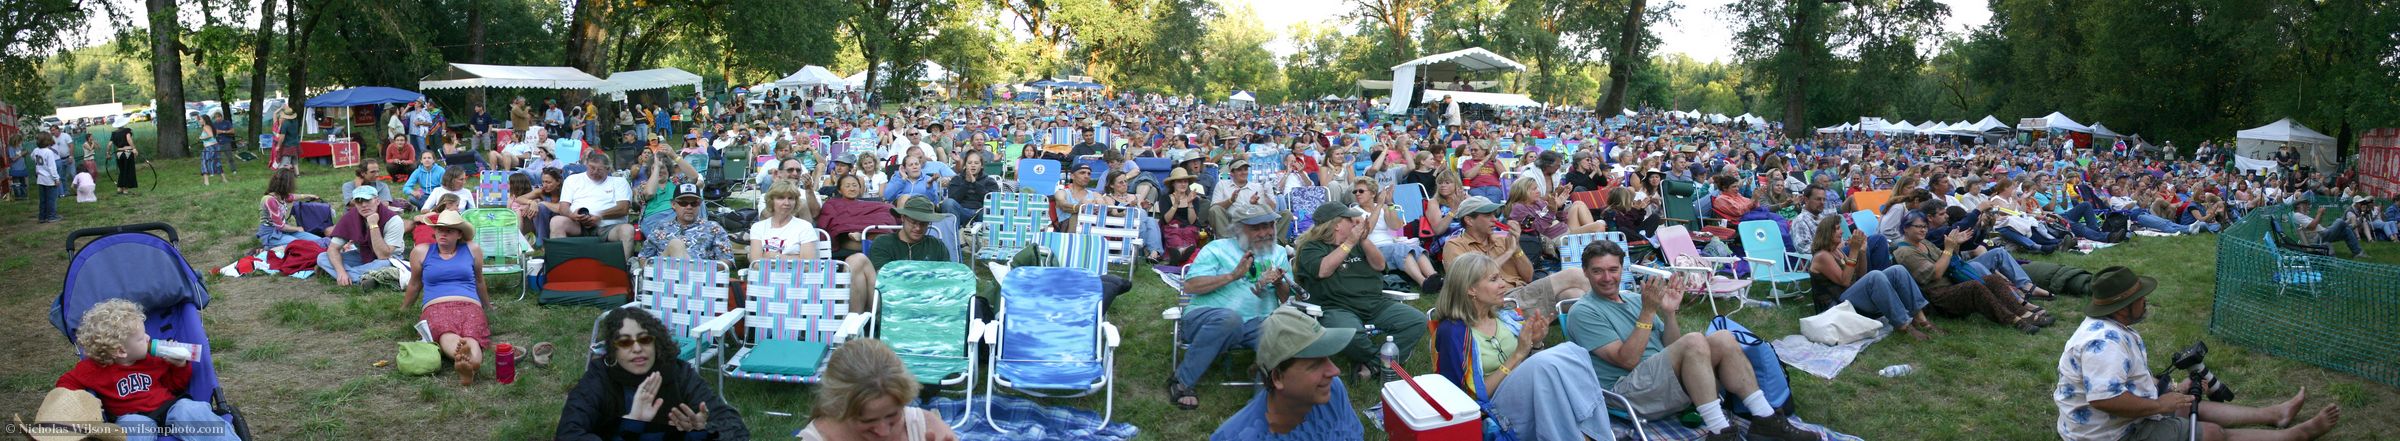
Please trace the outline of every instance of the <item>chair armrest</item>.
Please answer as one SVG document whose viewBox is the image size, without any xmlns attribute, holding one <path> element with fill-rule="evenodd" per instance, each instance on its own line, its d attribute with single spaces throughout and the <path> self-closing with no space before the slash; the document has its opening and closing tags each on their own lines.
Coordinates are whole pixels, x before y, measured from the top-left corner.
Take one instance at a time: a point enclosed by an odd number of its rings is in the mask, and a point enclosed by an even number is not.
<svg viewBox="0 0 2400 441">
<path fill-rule="evenodd" d="M 1667 270 L 1673 272 L 1686 272 L 1707 275 L 1714 273 L 1714 269 L 1709 267 L 1672 266 L 1664 268 Z"/>
<path fill-rule="evenodd" d="M 1635 264 L 1636 265 L 1628 265 L 1625 267 L 1633 272 L 1642 274 L 1651 277 L 1663 277 L 1673 275 L 1670 271 L 1648 266 Z"/>
<path fill-rule="evenodd" d="M 1179 320 L 1183 312 L 1183 307 L 1178 306 L 1176 307 L 1170 307 L 1162 311 L 1161 315 L 1163 320 L 1171 321 L 1175 321 Z"/>
<path fill-rule="evenodd" d="M 714 337 L 724 335 L 736 323 L 743 319 L 746 314 L 746 308 L 735 308 L 691 328 L 691 332 L 699 336 Z"/>
<path fill-rule="evenodd" d="M 1804 253 L 1785 252 L 1787 258 L 1796 260 L 1800 262 L 1808 262 L 1813 260 L 1813 255 Z"/>
<path fill-rule="evenodd" d="M 977 319 L 968 319 L 969 331 L 968 339 L 970 344 L 976 344 L 985 342 L 997 334 L 996 329 L 997 322 L 984 321 Z"/>
<path fill-rule="evenodd" d="M 757 273 L 755 270 L 748 268 L 744 268 L 735 271 L 736 277 L 741 280 L 753 280 Z"/>
<path fill-rule="evenodd" d="M 1781 263 L 1773 260 L 1749 257 L 1743 257 L 1741 260 L 1763 265 L 1778 265 Z"/>
<path fill-rule="evenodd" d="M 1011 268 L 1007 265 L 999 262 L 985 262 L 987 268 L 992 275 L 994 281 L 1002 280 L 1006 280 L 1006 275 Z"/>
<path fill-rule="evenodd" d="M 1729 264 L 1741 261 L 1745 258 L 1725 256 L 1727 257 L 1711 256 L 1695 256 L 1700 260 L 1714 264 Z"/>
<path fill-rule="evenodd" d="M 1398 301 L 1404 302 L 1417 300 L 1421 296 L 1418 293 L 1392 290 L 1381 290 L 1385 297 Z"/>
<path fill-rule="evenodd" d="M 841 328 L 832 339 L 836 342 L 842 342 L 853 338 L 864 337 L 868 328 L 875 319 L 874 314 L 860 313 L 853 313 L 845 316 L 842 321 Z"/>
<path fill-rule="evenodd" d="M 986 322 L 982 333 L 978 336 L 981 343 L 987 345 L 996 345 L 1003 326 L 997 319 L 990 322 Z"/>
<path fill-rule="evenodd" d="M 1110 323 L 1100 323 L 1103 341 L 1107 348 L 1115 348 L 1119 346 L 1121 342 L 1119 332 L 1117 327 Z"/>
</svg>

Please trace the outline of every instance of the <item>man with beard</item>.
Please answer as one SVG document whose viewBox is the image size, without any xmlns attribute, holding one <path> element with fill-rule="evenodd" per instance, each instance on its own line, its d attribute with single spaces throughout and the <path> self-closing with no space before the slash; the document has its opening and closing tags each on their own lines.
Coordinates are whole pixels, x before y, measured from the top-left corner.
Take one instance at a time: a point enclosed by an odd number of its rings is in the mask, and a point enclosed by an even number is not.
<svg viewBox="0 0 2400 441">
<path fill-rule="evenodd" d="M 2051 393 L 2059 411 L 2055 431 L 2065 440 L 2177 440 L 2190 438 L 2193 396 L 2183 393 L 2190 384 L 2182 381 L 2162 391 L 2157 380 L 2147 369 L 2147 347 L 2141 336 L 2129 327 L 2148 318 L 2147 295 L 2158 285 L 2154 279 L 2136 275 L 2131 269 L 2120 266 L 2101 270 L 2090 283 L 2094 297 L 2085 311 L 2087 317 L 2066 343 L 2056 369 L 2060 379 Z M 2307 396 L 2306 390 L 2273 407 L 2255 408 L 2216 402 L 2199 403 L 2198 427 L 2204 440 L 2312 440 L 2329 432 L 2340 417 L 2340 405 L 2327 405 L 2308 421 L 2292 424 Z M 2277 430 L 2223 428 L 2235 425 L 2270 425 Z"/>
<path fill-rule="evenodd" d="M 1262 324 L 1288 292 L 1284 276 L 1291 268 L 1290 249 L 1274 242 L 1275 224 L 1282 216 L 1267 206 L 1237 203 L 1227 217 L 1236 222 L 1238 233 L 1214 240 L 1200 249 L 1184 274 L 1183 293 L 1194 295 L 1178 322 L 1180 343 L 1190 346 L 1173 374 L 1170 389 L 1171 404 L 1186 411 L 1199 407 L 1194 386 L 1223 352 L 1236 348 L 1256 348 Z"/>
</svg>

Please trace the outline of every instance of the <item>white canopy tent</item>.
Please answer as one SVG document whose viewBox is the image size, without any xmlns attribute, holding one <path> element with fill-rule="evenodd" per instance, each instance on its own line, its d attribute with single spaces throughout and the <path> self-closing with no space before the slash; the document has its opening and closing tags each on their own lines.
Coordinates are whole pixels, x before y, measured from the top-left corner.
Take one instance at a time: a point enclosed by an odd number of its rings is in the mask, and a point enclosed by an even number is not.
<svg viewBox="0 0 2400 441">
<path fill-rule="evenodd" d="M 2059 112 L 2055 112 L 2040 118 L 2030 118 L 2021 121 L 2017 129 L 2022 130 L 2055 130 L 2060 131 L 2089 133 L 2093 132 L 2089 127 L 2076 122 Z"/>
<path fill-rule="evenodd" d="M 1452 97 L 1457 102 L 1461 103 L 1489 105 L 1499 107 L 1542 107 L 1541 103 L 1535 101 L 1524 95 L 1478 92 L 1427 90 L 1422 102 L 1439 102 L 1445 97 Z"/>
<path fill-rule="evenodd" d="M 1902 120 L 1901 122 L 1888 124 L 1881 131 L 1882 133 L 1893 134 L 1915 134 L 1919 129 L 1914 125 L 1906 120 Z"/>
<path fill-rule="evenodd" d="M 825 67 L 816 65 L 808 65 L 790 75 L 771 83 L 776 87 L 828 87 L 839 88 L 845 85 L 844 78 L 835 74 Z"/>
<path fill-rule="evenodd" d="M 2336 149 L 2336 139 L 2313 130 L 2287 117 L 2266 125 L 2237 132 L 2236 154 L 2241 157 L 2271 160 L 2281 147 L 2288 145 L 2294 148 L 2298 165 L 2313 167 L 2318 170 L 2330 170 L 2335 163 Z"/>
<path fill-rule="evenodd" d="M 483 88 L 574 89 L 595 89 L 606 81 L 575 68 L 546 66 L 522 66 L 449 63 L 447 68 L 442 72 L 430 75 L 420 81 L 419 89 L 427 90 Z"/>
<path fill-rule="evenodd" d="M 1337 95 L 1329 94 L 1320 98 L 1319 101 L 1327 101 L 1329 102 L 1344 101 L 1345 99 Z"/>
<path fill-rule="evenodd" d="M 1526 69 L 1524 65 L 1479 47 L 1476 47 L 1418 58 L 1393 67 L 1392 100 L 1385 110 L 1389 114 L 1406 114 L 1410 104 L 1439 100 L 1415 99 L 1413 87 L 1405 86 L 1415 84 L 1421 79 L 1431 82 L 1458 81 L 1461 73 L 1471 73 L 1513 71 L 1522 71 Z M 1427 88 L 1427 98 L 1431 98 L 1435 89 Z M 1518 96 L 1525 102 L 1533 102 L 1528 98 Z"/>
<path fill-rule="evenodd" d="M 1237 91 L 1230 95 L 1228 99 L 1231 101 L 1252 102 L 1256 101 L 1255 96 L 1249 92 L 1245 91 Z"/>
<path fill-rule="evenodd" d="M 2095 123 L 2090 128 L 2092 133 L 2095 137 L 2116 138 L 2122 138 L 2122 135 L 2110 129 L 2106 128 L 2104 124 L 2099 124 Z"/>
<path fill-rule="evenodd" d="M 1972 124 L 1970 128 L 1978 133 L 1982 133 L 2005 132 L 2011 129 L 2010 127 L 1996 118 L 1995 116 L 1987 115 L 1986 117 Z"/>
<path fill-rule="evenodd" d="M 1710 123 L 1715 124 L 1724 124 L 1730 122 L 1731 118 L 1718 112 L 1717 114 L 1710 114 L 1706 116 L 1706 120 Z"/>
<path fill-rule="evenodd" d="M 1387 80 L 1379 80 L 1361 79 L 1356 81 L 1357 86 L 1362 89 L 1371 90 L 1388 90 L 1392 88 L 1393 81 Z M 1489 90 L 1500 86 L 1502 82 L 1495 80 L 1486 80 L 1482 81 L 1469 81 L 1465 82 L 1468 89 L 1480 91 L 1483 90 Z"/>
<path fill-rule="evenodd" d="M 661 89 L 683 86 L 691 86 L 697 89 L 702 85 L 703 79 L 698 75 L 676 68 L 666 68 L 614 73 L 602 84 L 595 88 L 594 92 L 600 94 L 616 94 L 627 91 Z"/>
</svg>

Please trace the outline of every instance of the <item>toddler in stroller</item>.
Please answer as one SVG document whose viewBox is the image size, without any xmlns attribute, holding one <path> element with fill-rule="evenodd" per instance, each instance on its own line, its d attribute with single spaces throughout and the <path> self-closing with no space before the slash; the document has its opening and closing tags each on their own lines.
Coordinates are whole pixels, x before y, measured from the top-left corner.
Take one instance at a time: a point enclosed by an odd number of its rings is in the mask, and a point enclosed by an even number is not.
<svg viewBox="0 0 2400 441">
<path fill-rule="evenodd" d="M 249 438 L 245 420 L 220 387 L 200 310 L 208 306 L 209 290 L 177 249 L 174 229 L 164 223 L 81 229 L 69 234 L 68 247 L 75 248 L 79 238 L 96 237 L 76 250 L 69 263 L 64 287 L 48 313 L 52 325 L 80 350 L 82 359 L 56 382 L 57 387 L 93 393 L 100 398 L 105 415 L 126 429 L 129 439 L 231 440 Z M 188 352 L 152 351 L 152 338 L 181 343 Z"/>
<path fill-rule="evenodd" d="M 154 345 L 145 329 L 142 310 L 130 301 L 111 298 L 84 313 L 82 332 L 75 342 L 87 356 L 57 380 L 55 387 L 92 392 L 99 398 L 105 414 L 126 431 L 128 440 L 148 440 L 162 434 L 172 434 L 189 441 L 220 440 L 239 440 L 229 422 L 215 414 L 211 404 L 185 397 L 193 375 L 189 352 L 167 356 L 160 345 Z"/>
</svg>

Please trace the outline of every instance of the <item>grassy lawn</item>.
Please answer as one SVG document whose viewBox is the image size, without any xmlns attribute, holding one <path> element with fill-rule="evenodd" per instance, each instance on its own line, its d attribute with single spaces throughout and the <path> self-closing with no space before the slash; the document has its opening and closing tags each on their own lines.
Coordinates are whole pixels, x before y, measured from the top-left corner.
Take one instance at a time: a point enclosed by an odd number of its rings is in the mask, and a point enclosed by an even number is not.
<svg viewBox="0 0 2400 441">
<path fill-rule="evenodd" d="M 493 290 L 499 304 L 492 323 L 498 341 L 524 345 L 545 341 L 560 345 L 562 363 L 549 369 L 520 368 L 518 384 L 459 386 L 451 376 L 411 377 L 372 365 L 395 354 L 394 342 L 412 340 L 416 310 L 400 303 L 398 292 L 335 288 L 324 278 L 305 280 L 268 277 L 222 278 L 210 275 L 215 301 L 205 313 L 227 392 L 245 408 L 262 439 L 412 438 L 435 439 L 546 439 L 555 424 L 562 397 L 584 370 L 574 355 L 585 344 L 595 309 L 542 307 L 500 296 L 512 285 Z M 1950 334 L 1926 343 L 1898 337 L 1874 345 L 1835 381 L 1789 370 L 1804 419 L 1872 439 L 2052 439 L 2054 366 L 2071 324 L 2027 336 L 1979 319 L 1938 321 Z M 157 161 L 166 182 L 146 182 L 139 197 L 104 197 L 94 204 L 62 203 L 66 223 L 33 224 L 33 202 L 0 203 L 0 245 L 14 251 L 0 256 L 0 278 L 10 286 L 0 298 L 0 335 L 13 336 L 0 352 L 0 414 L 30 414 L 50 382 L 73 362 L 73 350 L 43 318 L 61 283 L 68 253 L 59 240 L 74 228 L 158 221 L 179 227 L 187 259 L 207 273 L 255 247 L 256 195 L 264 188 L 263 164 L 247 163 L 231 185 L 198 186 L 196 160 Z M 1165 402 L 1169 325 L 1156 314 L 1175 301 L 1170 291 L 1145 270 L 1137 272 L 1135 292 L 1121 299 L 1111 315 L 1128 342 L 1118 353 L 1117 419 L 1136 424 L 1148 439 L 1194 439 L 1203 437 L 1251 395 L 1246 388 L 1203 387 L 1201 410 L 1178 411 Z M 2041 258 L 2095 270 L 2108 265 L 2131 265 L 2160 280 L 2152 319 L 2140 325 L 2157 361 L 2204 335 L 2209 316 L 2215 236 L 2148 238 L 2094 254 Z M 2307 411 L 2338 401 L 2347 409 L 2335 439 L 2388 438 L 2400 424 L 2400 390 L 2308 365 L 2259 355 L 2229 344 L 2214 344 L 2209 364 L 2242 394 L 2241 404 L 2270 404 L 2304 387 L 2315 396 Z M 725 390 L 758 438 L 781 438 L 806 425 L 812 389 L 798 385 L 729 380 Z M 1805 306 L 1745 309 L 1734 317 L 1770 339 L 1794 333 Z M 329 194 L 349 172 L 304 165 L 303 192 Z M 1897 379 L 1875 376 L 1875 368 L 1913 362 L 1919 373 Z M 2377 261 L 2400 264 L 2400 246 L 2378 242 L 2369 252 Z M 1349 393 L 1361 407 L 1377 400 L 1372 386 L 1353 383 Z M 2081 308 L 2084 298 L 2045 302 L 2048 309 L 2068 314 Z M 1694 329 L 1704 322 L 1708 307 L 1693 304 L 1682 319 Z M 1097 410 L 1104 400 L 1093 397 L 1052 403 Z M 1411 369 L 1429 373 L 1421 356 Z M 1431 295 L 1414 306 L 1431 306 Z"/>
</svg>

